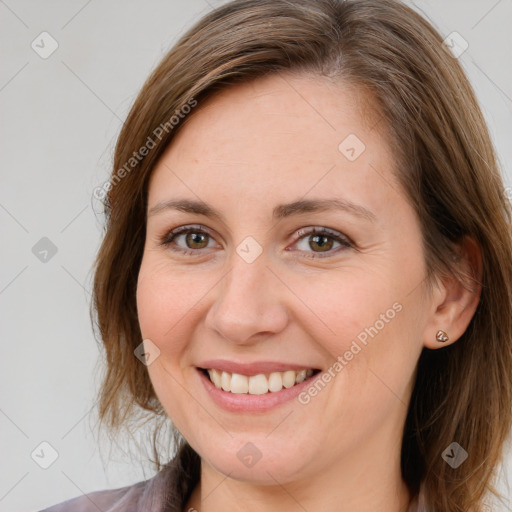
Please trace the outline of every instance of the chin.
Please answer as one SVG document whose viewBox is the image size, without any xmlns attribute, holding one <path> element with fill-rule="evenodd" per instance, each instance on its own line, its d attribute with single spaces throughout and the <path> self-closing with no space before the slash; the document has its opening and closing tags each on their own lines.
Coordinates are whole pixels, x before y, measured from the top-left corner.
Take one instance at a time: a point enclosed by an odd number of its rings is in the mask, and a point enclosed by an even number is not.
<svg viewBox="0 0 512 512">
<path fill-rule="evenodd" d="M 212 451 L 211 444 L 204 450 L 194 448 L 201 457 L 203 462 L 208 464 L 218 472 L 235 480 L 263 485 L 272 485 L 281 484 L 299 479 L 299 475 L 305 471 L 308 466 L 306 454 L 298 448 L 296 442 L 289 449 L 284 445 L 282 440 L 276 437 L 272 442 L 262 434 L 259 438 L 254 436 L 252 442 L 240 436 L 229 441 L 218 444 L 219 450 Z"/>
</svg>

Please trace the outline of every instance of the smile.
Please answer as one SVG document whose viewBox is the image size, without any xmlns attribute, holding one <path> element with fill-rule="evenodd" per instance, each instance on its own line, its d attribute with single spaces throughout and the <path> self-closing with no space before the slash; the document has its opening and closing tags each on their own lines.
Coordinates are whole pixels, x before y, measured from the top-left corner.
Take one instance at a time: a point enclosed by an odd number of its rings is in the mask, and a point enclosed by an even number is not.
<svg viewBox="0 0 512 512">
<path fill-rule="evenodd" d="M 271 361 L 261 361 L 245 362 L 222 359 L 212 359 L 202 362 L 196 367 L 197 374 L 208 397 L 220 408 L 231 413 L 262 413 L 291 402 L 308 386 L 313 385 L 313 381 L 321 376 L 321 370 L 304 364 L 287 362 Z"/>
<path fill-rule="evenodd" d="M 217 389 L 236 394 L 263 395 L 269 393 L 275 393 L 280 391 L 284 388 L 288 389 L 296 385 L 301 383 L 314 375 L 315 371 L 311 369 L 289 370 L 282 372 L 273 372 L 266 374 L 262 373 L 250 376 L 213 369 L 204 370 Z"/>
</svg>

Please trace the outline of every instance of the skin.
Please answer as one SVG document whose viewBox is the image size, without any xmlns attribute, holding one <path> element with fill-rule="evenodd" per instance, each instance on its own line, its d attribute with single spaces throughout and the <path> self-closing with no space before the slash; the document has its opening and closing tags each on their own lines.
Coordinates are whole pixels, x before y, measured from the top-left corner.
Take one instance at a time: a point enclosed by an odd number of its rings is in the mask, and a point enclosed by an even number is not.
<svg viewBox="0 0 512 512">
<path fill-rule="evenodd" d="M 400 474 L 400 452 L 403 426 L 414 381 L 416 364 L 423 346 L 434 349 L 455 342 L 465 330 L 478 304 L 478 293 L 468 291 L 453 280 L 438 283 L 432 295 L 427 295 L 424 280 L 426 271 L 419 221 L 393 173 L 394 161 L 383 134 L 375 128 L 367 101 L 354 90 L 321 77 L 288 74 L 268 76 L 229 88 L 197 107 L 156 165 L 149 184 L 148 211 L 157 204 L 171 199 L 184 198 L 206 202 L 222 214 L 223 220 L 170 209 L 148 216 L 146 243 L 136 292 L 141 333 L 159 348 L 160 356 L 147 368 L 156 393 L 170 418 L 202 459 L 201 478 L 185 509 L 214 512 L 222 510 L 309 511 L 406 511 L 410 498 Z M 372 326 L 397 302 L 402 308 L 307 405 L 294 400 L 264 413 L 235 413 L 222 410 L 211 400 L 200 379 L 195 366 L 207 359 L 222 358 L 240 362 L 281 361 L 328 370 L 365 328 Z M 340 210 L 304 213 L 275 221 L 271 210 L 278 204 L 313 198 L 344 198 L 373 212 L 374 221 Z M 314 243 L 314 234 L 296 235 L 299 228 L 324 227 L 350 238 L 354 246 L 344 246 L 330 237 L 327 253 Z M 178 236 L 169 247 L 160 242 L 172 228 L 199 224 L 209 229 L 204 242 L 187 242 L 186 235 Z M 337 147 L 350 134 L 355 134 L 367 147 L 355 161 L 349 161 Z M 236 254 L 237 246 L 250 235 L 264 250 L 251 264 Z M 242 464 L 236 453 L 249 441 L 263 454 L 251 469 Z M 449 332 L 450 340 L 441 346 L 434 338 L 438 328 Z M 478 262 L 478 251 L 468 244 L 467 261 Z M 189 255 L 173 251 L 171 247 L 189 249 Z"/>
</svg>

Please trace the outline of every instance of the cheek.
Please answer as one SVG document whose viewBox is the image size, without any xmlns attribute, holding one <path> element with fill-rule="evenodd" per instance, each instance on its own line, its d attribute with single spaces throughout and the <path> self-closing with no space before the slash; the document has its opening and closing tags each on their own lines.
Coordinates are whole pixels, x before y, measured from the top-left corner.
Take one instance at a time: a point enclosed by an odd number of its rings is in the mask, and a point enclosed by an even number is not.
<svg viewBox="0 0 512 512">
<path fill-rule="evenodd" d="M 184 286 L 183 278 L 170 272 L 164 263 L 152 262 L 148 260 L 143 260 L 139 274 L 136 296 L 138 319 L 143 339 L 150 339 L 159 349 L 162 355 L 166 355 L 166 364 L 173 364 L 178 362 L 178 355 L 186 348 L 184 330 L 188 318 L 188 314 L 197 298 L 193 297 L 189 287 Z"/>
<path fill-rule="evenodd" d="M 424 325 L 424 319 L 420 312 L 424 307 L 419 297 L 419 292 L 409 293 L 421 272 L 421 260 L 419 265 L 400 270 L 400 265 L 390 265 L 371 270 L 367 267 L 351 268 L 334 279 L 330 276 L 323 279 L 306 282 L 294 289 L 310 310 L 306 318 L 294 318 L 326 354 L 330 362 L 329 367 L 332 378 L 327 385 L 330 390 L 324 404 L 334 415 L 337 411 L 359 411 L 361 416 L 366 416 L 368 406 L 377 411 L 399 401 L 397 397 L 405 402 L 414 368 L 422 347 L 421 342 Z M 346 421 L 350 424 L 352 420 L 347 416 Z"/>
<path fill-rule="evenodd" d="M 310 333 L 314 341 L 320 344 L 333 359 L 349 350 L 353 341 L 358 341 L 361 346 L 375 333 L 375 327 L 379 334 L 389 330 L 389 326 L 397 321 L 399 315 L 396 309 L 401 309 L 399 302 L 400 294 L 389 274 L 389 269 L 377 273 L 361 266 L 360 268 L 350 268 L 336 274 L 331 273 L 296 284 L 294 290 L 308 309 L 307 316 L 297 314 L 294 320 L 301 324 L 304 331 Z"/>
<path fill-rule="evenodd" d="M 172 333 L 179 319 L 183 319 L 192 308 L 199 295 L 190 276 L 169 269 L 168 263 L 150 255 L 143 259 L 138 277 L 137 292 L 137 311 L 142 333 L 145 337 L 151 337 L 150 334 L 161 340 Z"/>
<path fill-rule="evenodd" d="M 184 286 L 184 276 L 170 272 L 165 262 L 153 261 L 147 257 L 142 262 L 139 274 L 136 294 L 138 318 L 143 339 L 148 339 L 157 346 L 161 354 L 147 368 L 149 376 L 158 399 L 177 428 L 183 432 L 190 419 L 188 416 L 190 407 L 183 393 L 185 382 L 180 366 L 186 363 L 187 343 L 187 324 L 192 305 L 198 300 L 190 291 L 190 287 Z"/>
</svg>

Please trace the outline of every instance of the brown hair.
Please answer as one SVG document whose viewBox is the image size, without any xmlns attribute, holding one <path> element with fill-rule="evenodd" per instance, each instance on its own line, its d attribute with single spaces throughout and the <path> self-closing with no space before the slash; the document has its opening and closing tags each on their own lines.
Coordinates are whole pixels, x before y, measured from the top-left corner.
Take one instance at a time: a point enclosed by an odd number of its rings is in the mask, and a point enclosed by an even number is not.
<svg viewBox="0 0 512 512">
<path fill-rule="evenodd" d="M 492 484 L 512 422 L 512 280 L 511 207 L 506 197 L 495 153 L 479 104 L 459 62 L 443 47 L 441 36 L 424 18 L 400 2 L 391 0 L 239 0 L 224 4 L 202 18 L 177 42 L 146 81 L 129 114 L 117 141 L 111 187 L 105 199 L 106 230 L 95 264 L 94 307 L 107 365 L 100 392 L 99 411 L 101 420 L 114 430 L 126 425 L 138 409 L 163 418 L 163 410 L 155 395 L 146 369 L 133 354 L 142 340 L 136 311 L 136 283 L 144 247 L 148 180 L 157 160 L 187 119 L 171 126 L 169 119 L 193 101 L 201 102 L 231 84 L 282 71 L 322 75 L 367 92 L 380 117 L 379 128 L 387 132 L 396 160 L 396 173 L 420 219 L 430 286 L 438 276 L 464 277 L 452 256 L 458 244 L 467 236 L 479 243 L 483 259 L 482 291 L 478 307 L 464 335 L 455 343 L 437 350 L 424 349 L 418 363 L 416 380 L 403 433 L 402 476 L 414 497 L 423 481 L 428 508 L 437 511 L 480 511 L 486 491 L 497 493 Z M 440 455 L 455 440 L 468 452 L 468 459 L 455 470 L 448 466 Z M 151 138 L 156 145 L 126 172 L 126 163 Z M 159 463 L 157 445 L 153 445 L 158 469 Z"/>
</svg>

